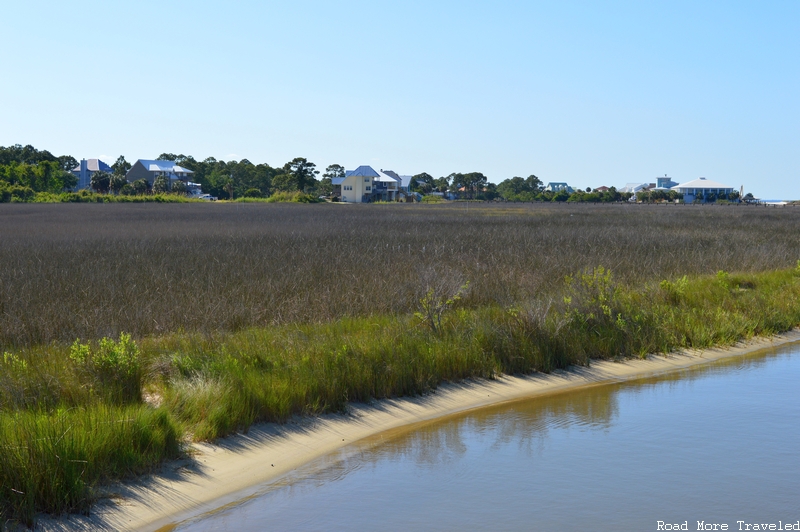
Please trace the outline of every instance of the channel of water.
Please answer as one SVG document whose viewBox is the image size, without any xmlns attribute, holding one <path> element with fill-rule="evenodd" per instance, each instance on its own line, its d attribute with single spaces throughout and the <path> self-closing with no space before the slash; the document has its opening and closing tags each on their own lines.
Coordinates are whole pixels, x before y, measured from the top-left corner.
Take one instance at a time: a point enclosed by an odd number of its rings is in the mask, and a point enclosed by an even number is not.
<svg viewBox="0 0 800 532">
<path fill-rule="evenodd" d="M 259 495 L 178 526 L 181 531 L 340 530 L 658 530 L 659 524 L 688 523 L 688 530 L 698 530 L 698 522 L 728 524 L 728 530 L 740 530 L 742 523 L 800 523 L 800 343 L 722 361 L 657 377 L 579 389 L 555 395 L 487 408 L 406 430 L 377 435 L 314 462 L 278 482 L 265 486 Z"/>
</svg>

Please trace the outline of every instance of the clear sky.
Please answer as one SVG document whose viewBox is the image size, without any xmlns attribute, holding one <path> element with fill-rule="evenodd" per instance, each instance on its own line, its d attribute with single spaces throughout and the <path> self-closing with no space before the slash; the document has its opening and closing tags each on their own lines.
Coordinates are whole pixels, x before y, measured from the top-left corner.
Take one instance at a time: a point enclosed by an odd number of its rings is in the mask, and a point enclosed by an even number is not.
<svg viewBox="0 0 800 532">
<path fill-rule="evenodd" d="M 0 145 L 25 144 L 78 158 L 150 158 L 168 152 L 281 165 L 299 155 L 323 168 L 335 162 L 351 169 L 363 163 L 404 174 L 482 171 L 495 184 L 508 177 L 535 174 L 545 181 L 566 181 L 581 188 L 649 181 L 664 173 L 681 182 L 704 176 L 767 198 L 800 199 L 800 3 L 796 1 L 634 1 L 630 2 L 436 1 L 407 2 L 309 1 L 44 1 L 6 2 L 2 9 L 0 105 Z"/>
</svg>

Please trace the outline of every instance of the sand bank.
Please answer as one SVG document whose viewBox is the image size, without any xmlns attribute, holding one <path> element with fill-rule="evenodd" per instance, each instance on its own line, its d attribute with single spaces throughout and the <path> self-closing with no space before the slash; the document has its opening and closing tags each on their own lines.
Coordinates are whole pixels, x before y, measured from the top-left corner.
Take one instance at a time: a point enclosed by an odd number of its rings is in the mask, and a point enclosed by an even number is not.
<svg viewBox="0 0 800 532">
<path fill-rule="evenodd" d="M 286 424 L 262 424 L 254 426 L 248 434 L 229 437 L 212 444 L 192 444 L 191 458 L 166 465 L 162 472 L 135 483 L 112 486 L 106 489 L 107 496 L 94 507 L 91 516 L 41 521 L 36 529 L 49 530 L 93 529 L 100 530 L 170 530 L 172 524 L 204 514 L 263 490 L 264 484 L 276 480 L 309 462 L 368 436 L 405 426 L 504 402 L 539 396 L 578 387 L 633 379 L 672 371 L 728 357 L 738 356 L 800 340 L 800 330 L 795 330 L 769 339 L 756 339 L 733 347 L 679 353 L 618 362 L 596 361 L 589 367 L 523 377 L 505 377 L 495 380 L 442 385 L 435 393 L 420 397 L 377 401 L 372 404 L 353 404 L 346 415 L 329 415 L 312 418 L 301 418 Z"/>
</svg>

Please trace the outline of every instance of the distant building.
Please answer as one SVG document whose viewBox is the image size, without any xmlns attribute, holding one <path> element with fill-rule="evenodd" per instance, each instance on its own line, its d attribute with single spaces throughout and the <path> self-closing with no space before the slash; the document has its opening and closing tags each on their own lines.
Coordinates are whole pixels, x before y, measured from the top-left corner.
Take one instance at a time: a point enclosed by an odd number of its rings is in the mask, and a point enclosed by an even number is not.
<svg viewBox="0 0 800 532">
<path fill-rule="evenodd" d="M 671 181 L 673 180 L 665 174 L 665 177 L 657 177 L 657 183 L 655 188 L 660 189 L 670 189 L 678 185 L 678 182 Z"/>
<path fill-rule="evenodd" d="M 715 181 L 709 180 L 704 177 L 703 177 L 672 187 L 671 190 L 675 190 L 684 195 L 684 203 L 691 203 L 699 198 L 701 202 L 706 202 L 712 195 L 716 198 L 723 198 L 733 192 L 733 188 Z"/>
<path fill-rule="evenodd" d="M 155 160 L 144 160 L 140 159 L 130 168 L 125 177 L 130 183 L 144 178 L 151 186 L 157 177 L 164 176 L 169 179 L 170 186 L 176 180 L 187 182 L 194 172 L 178 165 L 175 161 Z"/>
<path fill-rule="evenodd" d="M 550 182 L 544 189 L 545 191 L 554 192 L 558 192 L 565 191 L 571 194 L 574 192 L 574 189 L 565 182 Z"/>
<path fill-rule="evenodd" d="M 346 171 L 345 177 L 331 179 L 334 187 L 334 194 L 338 195 L 343 202 L 358 203 L 377 201 L 396 201 L 405 195 L 402 190 L 403 180 L 398 174 L 392 171 L 377 171 L 370 166 L 364 165 L 350 171 Z"/>
<path fill-rule="evenodd" d="M 634 193 L 648 189 L 649 185 L 648 183 L 627 183 L 623 188 L 619 189 L 619 193 Z"/>
<path fill-rule="evenodd" d="M 99 159 L 82 159 L 79 165 L 72 169 L 70 172 L 78 178 L 78 183 L 76 186 L 76 190 L 87 189 L 91 187 L 91 178 L 94 173 L 101 171 L 108 173 L 112 173 L 113 171 L 111 167 Z"/>
<path fill-rule="evenodd" d="M 610 190 L 609 187 L 605 186 L 601 186 L 594 189 L 593 192 L 604 193 Z"/>
</svg>

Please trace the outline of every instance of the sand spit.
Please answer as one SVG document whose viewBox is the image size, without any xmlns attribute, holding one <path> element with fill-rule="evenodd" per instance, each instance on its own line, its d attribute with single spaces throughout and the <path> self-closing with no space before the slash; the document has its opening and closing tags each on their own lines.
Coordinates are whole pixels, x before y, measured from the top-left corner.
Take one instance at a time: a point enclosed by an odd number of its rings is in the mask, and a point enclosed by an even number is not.
<svg viewBox="0 0 800 532">
<path fill-rule="evenodd" d="M 190 459 L 170 463 L 159 473 L 136 482 L 110 486 L 104 489 L 106 496 L 94 507 L 90 516 L 72 516 L 61 519 L 40 519 L 36 530 L 170 530 L 175 523 L 201 515 L 259 492 L 267 482 L 274 481 L 319 457 L 372 435 L 405 426 L 504 402 L 539 396 L 588 385 L 616 382 L 654 375 L 800 341 L 800 328 L 778 336 L 755 339 L 733 347 L 684 352 L 619 362 L 596 361 L 588 368 L 577 368 L 545 374 L 443 385 L 435 393 L 420 397 L 376 401 L 371 404 L 352 404 L 347 414 L 297 419 L 282 425 L 268 423 L 253 426 L 247 434 L 229 437 L 210 444 L 192 444 Z"/>
</svg>

